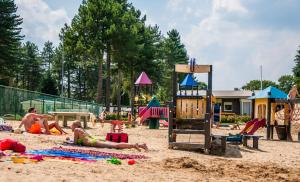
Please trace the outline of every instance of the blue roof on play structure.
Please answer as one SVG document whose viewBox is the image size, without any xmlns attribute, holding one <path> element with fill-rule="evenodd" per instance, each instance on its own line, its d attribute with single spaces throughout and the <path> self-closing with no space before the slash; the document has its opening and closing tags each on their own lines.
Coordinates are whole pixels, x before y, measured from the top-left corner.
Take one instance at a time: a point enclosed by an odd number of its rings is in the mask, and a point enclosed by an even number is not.
<svg viewBox="0 0 300 182">
<path fill-rule="evenodd" d="M 192 74 L 187 74 L 183 81 L 181 82 L 180 86 L 197 86 L 198 84 L 194 79 Z"/>
<path fill-rule="evenodd" d="M 273 98 L 278 99 L 287 98 L 287 94 L 281 90 L 275 87 L 271 86 L 268 87 L 254 95 L 254 96 L 249 97 L 248 99 L 252 99 L 265 98 Z"/>
</svg>

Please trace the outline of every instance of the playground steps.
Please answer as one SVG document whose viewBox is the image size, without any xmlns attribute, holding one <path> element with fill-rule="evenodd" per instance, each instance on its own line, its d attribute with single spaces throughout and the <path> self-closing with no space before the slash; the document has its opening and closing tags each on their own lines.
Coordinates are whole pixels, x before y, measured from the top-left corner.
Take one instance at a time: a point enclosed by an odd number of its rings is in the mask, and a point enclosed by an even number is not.
<svg viewBox="0 0 300 182">
<path fill-rule="evenodd" d="M 205 130 L 198 130 L 184 129 L 173 129 L 173 133 L 178 134 L 205 134 Z"/>
<path fill-rule="evenodd" d="M 204 146 L 204 144 L 198 143 L 182 142 L 170 142 L 169 144 L 169 148 L 172 149 L 182 149 L 195 150 L 199 150 L 199 149 L 203 150 Z"/>
</svg>

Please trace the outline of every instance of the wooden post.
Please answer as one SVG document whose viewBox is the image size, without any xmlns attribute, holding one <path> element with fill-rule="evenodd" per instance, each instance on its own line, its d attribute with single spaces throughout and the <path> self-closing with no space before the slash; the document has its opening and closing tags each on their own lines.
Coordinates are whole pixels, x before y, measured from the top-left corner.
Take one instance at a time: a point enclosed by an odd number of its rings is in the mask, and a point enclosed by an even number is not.
<svg viewBox="0 0 300 182">
<path fill-rule="evenodd" d="M 258 149 L 258 143 L 259 137 L 253 137 L 253 147 L 254 149 Z"/>
<path fill-rule="evenodd" d="M 267 121 L 267 140 L 270 140 L 271 137 L 273 138 L 273 136 L 271 136 L 271 127 L 270 125 L 271 121 L 271 99 L 268 99 L 267 108 L 267 119 L 266 117 Z"/>
<path fill-rule="evenodd" d="M 84 128 L 87 128 L 87 116 L 84 116 L 84 121 L 83 119 L 84 124 Z"/>
<path fill-rule="evenodd" d="M 255 99 L 253 99 L 252 102 L 252 106 L 251 119 L 254 119 L 255 115 Z"/>
<path fill-rule="evenodd" d="M 205 149 L 208 149 L 208 151 L 211 147 L 211 105 L 212 87 L 212 65 L 210 65 L 210 70 L 208 74 L 208 82 L 206 98 L 206 107 L 205 124 Z"/>
<path fill-rule="evenodd" d="M 169 144 L 170 142 L 174 142 L 173 139 L 173 118 L 176 117 L 176 105 L 177 89 L 177 73 L 175 72 L 175 68 L 174 66 L 172 85 L 173 89 L 172 87 L 173 93 L 172 92 L 173 99 L 172 97 L 172 102 L 170 102 L 169 107 L 169 124 L 168 128 L 169 132 L 168 131 L 169 137 Z M 170 145 L 169 146 L 170 148 Z"/>
<path fill-rule="evenodd" d="M 63 114 L 62 116 L 63 122 L 63 126 L 66 127 L 67 127 L 67 119 Z M 77 118 L 76 117 L 76 119 L 77 119 Z"/>
<path fill-rule="evenodd" d="M 221 136 L 221 141 L 222 151 L 224 155 L 226 152 L 226 136 Z"/>
<path fill-rule="evenodd" d="M 244 136 L 242 140 L 243 146 L 247 147 L 247 145 L 248 137 L 246 136 Z"/>
</svg>

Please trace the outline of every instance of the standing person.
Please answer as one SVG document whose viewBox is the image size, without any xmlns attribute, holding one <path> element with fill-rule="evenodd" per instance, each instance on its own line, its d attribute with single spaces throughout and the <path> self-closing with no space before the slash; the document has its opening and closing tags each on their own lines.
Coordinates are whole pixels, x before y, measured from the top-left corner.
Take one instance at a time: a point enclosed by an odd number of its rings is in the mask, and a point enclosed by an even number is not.
<svg viewBox="0 0 300 182">
<path fill-rule="evenodd" d="M 297 85 L 293 85 L 293 86 L 289 92 L 288 95 L 288 99 L 290 100 L 291 112 L 292 113 L 294 109 L 295 104 L 294 100 L 296 97 L 297 96 L 299 97 L 300 96 L 297 89 Z"/>
<path fill-rule="evenodd" d="M 298 97 L 300 96 L 297 89 L 297 85 L 293 85 L 293 86 L 289 92 L 288 95 L 288 99 L 290 102 L 290 108 L 291 108 L 289 116 L 289 121 L 288 119 L 289 123 L 287 129 L 287 137 L 288 141 L 292 141 L 291 128 L 290 130 L 292 117 L 295 107 L 295 100 L 298 95 Z"/>
<path fill-rule="evenodd" d="M 102 111 L 99 117 L 102 129 L 104 126 L 104 121 L 106 118 L 106 116 L 107 114 L 105 110 L 103 111 Z"/>
<path fill-rule="evenodd" d="M 128 124 L 132 125 L 132 116 L 130 112 L 128 112 Z"/>
<path fill-rule="evenodd" d="M 21 123 L 18 128 L 20 128 L 24 125 L 25 130 L 30 133 L 37 134 L 43 133 L 46 134 L 50 135 L 51 134 L 50 131 L 52 128 L 56 128 L 62 135 L 63 133 L 67 134 L 66 132 L 62 130 L 62 129 L 58 124 L 57 122 L 56 122 L 49 124 L 47 120 L 49 116 L 45 115 L 41 115 L 36 113 L 37 112 L 35 108 L 34 107 L 30 107 L 32 108 L 29 108 L 28 112 L 22 119 Z"/>
</svg>

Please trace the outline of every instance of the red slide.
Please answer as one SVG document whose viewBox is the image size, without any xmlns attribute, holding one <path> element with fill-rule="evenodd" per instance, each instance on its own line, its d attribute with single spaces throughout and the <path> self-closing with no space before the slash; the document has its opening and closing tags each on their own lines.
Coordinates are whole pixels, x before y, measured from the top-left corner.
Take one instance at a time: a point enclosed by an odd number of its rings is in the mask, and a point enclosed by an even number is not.
<svg viewBox="0 0 300 182">
<path fill-rule="evenodd" d="M 252 135 L 261 127 L 267 126 L 266 125 L 266 119 L 262 119 L 262 120 L 255 122 L 253 128 L 246 134 L 251 135 Z"/>
<path fill-rule="evenodd" d="M 244 128 L 240 133 L 240 134 L 247 133 L 247 130 L 254 124 L 256 124 L 254 123 L 259 121 L 257 120 L 259 119 L 255 118 L 252 120 L 247 122 L 245 127 Z"/>
<path fill-rule="evenodd" d="M 140 122 L 142 123 L 144 120 L 148 119 L 151 115 L 151 108 L 147 108 L 147 110 L 142 114 L 140 118 L 141 118 Z"/>
</svg>

